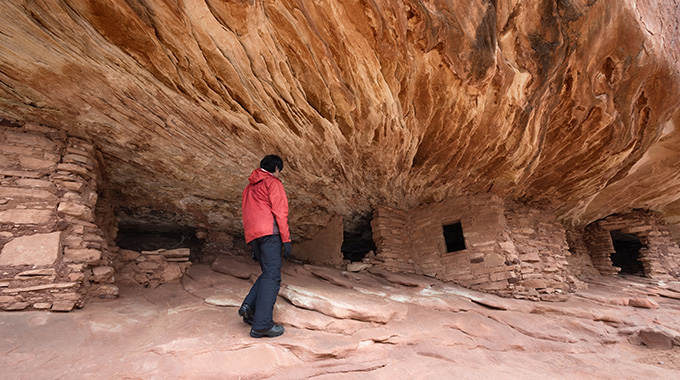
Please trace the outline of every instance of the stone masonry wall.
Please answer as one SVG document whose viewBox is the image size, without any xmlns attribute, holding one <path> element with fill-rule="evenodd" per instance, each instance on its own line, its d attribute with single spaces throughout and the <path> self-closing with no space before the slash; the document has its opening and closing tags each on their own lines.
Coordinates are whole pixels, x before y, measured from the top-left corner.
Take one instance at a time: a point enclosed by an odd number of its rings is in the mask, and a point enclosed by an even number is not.
<svg viewBox="0 0 680 380">
<path fill-rule="evenodd" d="M 642 263 L 645 276 L 656 279 L 667 280 L 680 278 L 680 249 L 671 236 L 670 232 L 664 223 L 662 214 L 656 212 L 643 210 L 636 210 L 627 214 L 616 214 L 593 223 L 586 227 L 586 240 L 595 267 L 602 275 L 613 275 L 618 273 L 620 268 L 613 266 L 610 255 L 615 252 L 611 238 L 610 231 L 618 230 L 624 233 L 636 235 L 644 246 L 640 251 L 639 259 Z"/>
<path fill-rule="evenodd" d="M 448 281 L 452 281 L 469 288 L 520 298 L 559 300 L 561 293 L 573 290 L 581 284 L 568 270 L 565 256 L 569 254 L 564 230 L 552 213 L 515 203 L 506 206 L 505 202 L 494 195 L 482 194 L 447 200 L 439 203 L 420 206 L 406 212 L 383 208 L 376 209 L 372 225 L 377 251 L 372 263 L 380 268 L 397 272 L 412 271 Z M 462 225 L 466 249 L 448 253 L 442 226 L 458 222 Z"/>
<path fill-rule="evenodd" d="M 110 265 L 107 242 L 95 221 L 94 209 L 97 202 L 98 167 L 94 146 L 82 140 L 68 137 L 59 131 L 30 123 L 22 126 L 5 122 L 0 128 L 0 310 L 44 309 L 66 311 L 82 305 L 87 296 L 115 297 L 119 291 L 113 284 L 113 269 Z"/>
<path fill-rule="evenodd" d="M 408 223 L 406 212 L 384 206 L 380 206 L 375 209 L 371 223 L 371 227 L 373 235 L 373 239 L 377 247 L 375 256 L 371 258 L 371 263 L 386 270 L 394 272 L 413 273 L 415 271 L 409 238 Z"/>
<path fill-rule="evenodd" d="M 565 229 L 567 241 L 569 246 L 569 250 L 571 254 L 566 257 L 569 264 L 569 268 L 573 275 L 578 276 L 586 275 L 587 276 L 599 275 L 599 273 L 594 266 L 585 238 L 585 232 L 582 228 L 578 229 L 573 227 Z"/>
<path fill-rule="evenodd" d="M 440 203 L 421 206 L 409 211 L 409 224 L 414 263 L 418 271 L 448 281 L 454 281 L 469 288 L 507 294 L 510 283 L 516 280 L 518 267 L 514 261 L 514 251 L 503 215 L 503 203 L 498 197 L 490 195 L 464 197 L 447 200 Z M 461 222 L 466 250 L 448 253 L 443 233 L 443 225 Z"/>
<path fill-rule="evenodd" d="M 554 295 L 573 291 L 586 286 L 570 272 L 567 257 L 571 255 L 564 227 L 557 220 L 554 214 L 535 206 L 530 206 L 517 202 L 506 201 L 505 215 L 516 250 L 520 266 L 520 275 L 516 284 L 515 294 L 525 294 L 538 297 L 544 300 Z"/>
</svg>

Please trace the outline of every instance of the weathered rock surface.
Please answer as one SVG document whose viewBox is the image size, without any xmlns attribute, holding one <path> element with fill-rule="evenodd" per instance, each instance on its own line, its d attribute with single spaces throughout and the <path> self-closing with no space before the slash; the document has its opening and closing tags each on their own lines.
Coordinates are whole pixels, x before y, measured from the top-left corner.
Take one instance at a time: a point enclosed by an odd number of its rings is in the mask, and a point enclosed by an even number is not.
<svg viewBox="0 0 680 380">
<path fill-rule="evenodd" d="M 307 304 L 301 309 L 280 296 L 273 314 L 276 321 L 285 325 L 286 333 L 278 338 L 258 340 L 248 337 L 249 328 L 236 313 L 254 278 L 247 280 L 217 272 L 205 264 L 191 266 L 180 284 L 165 284 L 153 289 L 122 288 L 122 298 L 91 303 L 88 307 L 67 314 L 14 311 L 0 315 L 3 354 L 0 358 L 4 379 L 45 378 L 80 379 L 87 375 L 99 378 L 194 379 L 249 378 L 301 379 L 402 378 L 519 379 L 671 379 L 680 377 L 680 323 L 678 299 L 652 295 L 670 288 L 640 279 L 590 278 L 588 289 L 580 290 L 565 302 L 556 304 L 502 298 L 446 284 L 423 285 L 436 280 L 408 276 L 411 283 L 419 282 L 424 286 L 412 286 L 370 273 L 352 273 L 285 262 L 283 286 L 315 289 L 310 298 L 331 294 L 339 301 L 356 298 L 360 293 L 362 308 L 377 309 L 387 305 L 383 295 L 372 295 L 328 281 L 342 278 L 365 289 L 389 290 L 393 302 L 403 306 L 405 315 L 381 323 L 345 318 L 340 312 L 341 302 L 336 302 L 336 316 L 329 315 L 326 303 Z M 653 310 L 606 302 L 601 293 L 623 301 L 645 293 L 660 306 Z M 449 310 L 414 301 L 418 298 L 436 298 L 468 307 Z M 72 301 L 56 302 L 51 310 L 71 310 L 74 306 Z M 220 258 L 223 266 L 237 260 L 232 255 Z"/>
<path fill-rule="evenodd" d="M 160 221 L 239 231 L 240 194 L 249 173 L 264 154 L 274 152 L 286 159 L 285 179 L 292 206 L 291 218 L 294 236 L 311 234 L 313 227 L 326 226 L 330 214 L 365 213 L 378 203 L 402 208 L 464 194 L 483 192 L 548 203 L 563 220 L 579 225 L 613 213 L 634 208 L 663 210 L 677 234 L 680 191 L 679 35 L 680 11 L 674 2 L 630 1 L 565 1 L 427 2 L 410 0 L 366 2 L 305 1 L 198 1 L 49 0 L 38 2 L 5 1 L 0 19 L 0 118 L 41 123 L 93 141 L 103 151 L 107 175 L 127 212 L 128 222 Z M 23 159 L 19 164 L 33 169 L 48 168 L 53 162 Z M 63 211 L 78 215 L 89 211 L 63 206 Z"/>
</svg>

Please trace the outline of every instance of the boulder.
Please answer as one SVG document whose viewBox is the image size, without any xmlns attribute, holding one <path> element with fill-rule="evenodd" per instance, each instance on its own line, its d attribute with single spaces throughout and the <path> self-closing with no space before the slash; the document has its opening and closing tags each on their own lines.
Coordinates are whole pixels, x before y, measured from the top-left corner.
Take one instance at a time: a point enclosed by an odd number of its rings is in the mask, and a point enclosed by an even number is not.
<svg viewBox="0 0 680 380">
<path fill-rule="evenodd" d="M 320 286 L 312 282 L 296 284 L 283 284 L 279 294 L 295 305 L 310 310 L 314 310 L 335 318 L 348 319 L 371 322 L 386 323 L 394 319 L 403 318 L 406 314 L 407 308 L 403 305 L 375 297 L 333 286 Z"/>
<path fill-rule="evenodd" d="M 630 298 L 628 302 L 628 305 L 633 307 L 651 309 L 658 309 L 659 307 L 658 303 L 648 298 L 641 298 L 637 297 L 639 298 Z"/>
<path fill-rule="evenodd" d="M 211 266 L 212 270 L 238 278 L 245 279 L 249 279 L 254 274 L 259 275 L 260 272 L 259 267 L 256 263 L 249 259 L 252 262 L 246 262 L 245 257 L 239 256 L 222 255 L 217 257 Z"/>
<path fill-rule="evenodd" d="M 661 329 L 646 328 L 639 331 L 633 338 L 634 342 L 641 344 L 650 348 L 656 349 L 669 350 L 673 348 L 675 336 L 668 332 Z"/>
</svg>

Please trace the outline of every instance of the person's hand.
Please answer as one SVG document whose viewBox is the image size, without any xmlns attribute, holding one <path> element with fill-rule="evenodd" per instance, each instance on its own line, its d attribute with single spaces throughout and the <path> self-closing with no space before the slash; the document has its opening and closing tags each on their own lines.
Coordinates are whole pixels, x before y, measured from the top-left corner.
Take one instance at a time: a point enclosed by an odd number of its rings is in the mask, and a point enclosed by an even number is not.
<svg viewBox="0 0 680 380">
<path fill-rule="evenodd" d="M 283 243 L 284 252 L 283 255 L 286 260 L 290 258 L 292 251 L 292 246 L 291 242 L 285 242 L 287 243 Z"/>
</svg>

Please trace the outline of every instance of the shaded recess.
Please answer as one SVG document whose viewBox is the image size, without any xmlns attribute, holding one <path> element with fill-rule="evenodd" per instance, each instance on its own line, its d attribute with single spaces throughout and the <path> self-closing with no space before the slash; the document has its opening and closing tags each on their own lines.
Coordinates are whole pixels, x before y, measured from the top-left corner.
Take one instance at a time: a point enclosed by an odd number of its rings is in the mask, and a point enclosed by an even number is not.
<svg viewBox="0 0 680 380">
<path fill-rule="evenodd" d="M 190 261 L 195 262 L 200 261 L 201 252 L 200 248 L 201 242 L 196 236 L 196 230 L 191 228 L 184 227 L 166 228 L 161 229 L 155 226 L 142 226 L 135 224 L 133 225 L 119 225 L 116 243 L 119 248 L 131 250 L 139 252 L 163 249 L 189 248 L 191 252 Z"/>
<path fill-rule="evenodd" d="M 644 246 L 636 235 L 624 233 L 618 230 L 610 231 L 610 233 L 615 252 L 611 254 L 612 265 L 621 268 L 620 274 L 628 274 L 640 276 L 645 276 L 644 268 L 642 262 L 639 260 L 640 256 L 640 249 Z"/>
<path fill-rule="evenodd" d="M 361 215 L 350 218 L 344 221 L 343 238 L 343 243 L 341 249 L 344 259 L 354 262 L 360 261 L 371 251 L 375 252 L 376 248 L 371 227 L 372 213 L 366 215 Z"/>
</svg>

